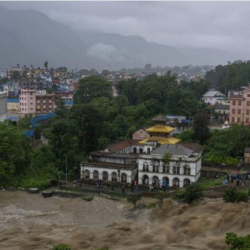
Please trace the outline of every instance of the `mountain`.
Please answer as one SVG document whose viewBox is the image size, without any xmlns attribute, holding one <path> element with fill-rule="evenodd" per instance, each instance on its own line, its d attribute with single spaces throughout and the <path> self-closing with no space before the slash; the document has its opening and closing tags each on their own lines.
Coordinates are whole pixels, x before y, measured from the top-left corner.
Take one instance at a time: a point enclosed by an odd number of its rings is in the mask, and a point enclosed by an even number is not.
<svg viewBox="0 0 250 250">
<path fill-rule="evenodd" d="M 48 61 L 50 67 L 66 66 L 71 69 L 75 67 L 89 69 L 93 68 L 98 69 L 113 69 L 143 67 L 149 62 L 154 66 L 181 66 L 190 64 L 197 65 L 216 65 L 220 63 L 224 64 L 237 58 L 229 52 L 212 49 L 190 48 L 175 48 L 170 46 L 149 42 L 143 38 L 138 36 L 127 36 L 97 32 L 71 30 L 70 28 L 62 24 L 51 19 L 44 14 L 34 10 L 9 10 L 0 6 L 0 71 L 15 64 L 42 66 L 45 61 Z"/>
</svg>

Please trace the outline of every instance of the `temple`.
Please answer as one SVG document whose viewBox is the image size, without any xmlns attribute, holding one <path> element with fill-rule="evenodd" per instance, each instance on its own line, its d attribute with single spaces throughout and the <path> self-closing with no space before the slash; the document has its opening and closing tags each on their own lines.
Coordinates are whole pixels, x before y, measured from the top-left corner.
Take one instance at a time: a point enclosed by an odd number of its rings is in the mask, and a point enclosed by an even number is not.
<svg viewBox="0 0 250 250">
<path fill-rule="evenodd" d="M 121 182 L 125 184 L 130 184 L 135 180 L 141 185 L 152 185 L 159 187 L 164 183 L 170 187 L 182 187 L 197 181 L 200 175 L 201 163 L 201 156 L 204 148 L 195 143 L 189 143 L 187 144 L 181 143 L 179 139 L 173 137 L 174 128 L 166 125 L 166 116 L 160 115 L 152 120 L 156 123 L 154 126 L 144 129 L 140 129 L 133 134 L 133 139 L 126 140 L 110 145 L 103 150 L 96 152 L 92 152 L 88 162 L 81 162 L 81 178 L 83 182 L 92 183 L 101 180 L 105 183 L 117 183 Z M 169 161 L 165 163 L 164 158 L 165 153 L 170 155 Z"/>
</svg>

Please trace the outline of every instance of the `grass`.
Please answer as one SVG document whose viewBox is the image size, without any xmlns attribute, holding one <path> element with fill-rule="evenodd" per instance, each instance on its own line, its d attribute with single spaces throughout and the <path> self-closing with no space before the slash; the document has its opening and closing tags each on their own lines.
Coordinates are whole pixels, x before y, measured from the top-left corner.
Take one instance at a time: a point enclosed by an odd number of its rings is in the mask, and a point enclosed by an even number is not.
<svg viewBox="0 0 250 250">
<path fill-rule="evenodd" d="M 224 180 L 225 180 L 226 176 L 222 176 L 218 178 L 208 179 L 198 179 L 200 180 L 196 183 L 199 184 L 200 184 L 203 189 L 204 187 L 204 189 L 217 186 L 221 186 L 222 185 Z"/>
</svg>

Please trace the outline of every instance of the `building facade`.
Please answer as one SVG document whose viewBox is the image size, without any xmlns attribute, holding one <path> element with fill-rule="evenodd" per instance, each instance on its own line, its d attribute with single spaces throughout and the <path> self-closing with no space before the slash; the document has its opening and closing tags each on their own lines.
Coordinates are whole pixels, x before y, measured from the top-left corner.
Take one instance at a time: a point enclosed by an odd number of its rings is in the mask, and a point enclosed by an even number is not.
<svg viewBox="0 0 250 250">
<path fill-rule="evenodd" d="M 232 124 L 236 123 L 239 124 L 250 125 L 250 87 L 248 86 L 246 87 L 242 87 L 243 91 L 242 90 L 242 95 L 234 95 L 230 96 L 230 102 L 229 119 L 229 123 Z"/>
<path fill-rule="evenodd" d="M 201 100 L 205 103 L 213 106 L 214 105 L 220 100 L 225 98 L 225 95 L 219 91 L 211 90 L 207 91 L 202 97 Z"/>
<path fill-rule="evenodd" d="M 7 93 L 5 92 L 0 92 L 0 122 L 2 122 L 6 120 L 7 118 Z"/>
<path fill-rule="evenodd" d="M 45 113 L 50 113 L 55 111 L 56 106 L 56 102 L 61 96 L 57 94 L 43 94 L 40 92 L 35 91 L 37 90 L 27 90 L 23 89 L 22 91 L 21 89 L 20 100 L 20 110 L 22 114 L 26 114 Z"/>
<path fill-rule="evenodd" d="M 181 187 L 186 186 L 197 181 L 200 177 L 201 165 L 201 156 L 203 148 L 197 145 L 193 144 L 165 144 L 155 149 L 149 154 L 141 154 L 138 159 L 138 178 L 139 184 L 146 185 L 152 185 L 158 187 L 165 183 L 166 186 L 171 187 Z M 163 158 L 165 154 L 169 154 L 170 157 L 168 162 L 164 162 Z"/>
</svg>

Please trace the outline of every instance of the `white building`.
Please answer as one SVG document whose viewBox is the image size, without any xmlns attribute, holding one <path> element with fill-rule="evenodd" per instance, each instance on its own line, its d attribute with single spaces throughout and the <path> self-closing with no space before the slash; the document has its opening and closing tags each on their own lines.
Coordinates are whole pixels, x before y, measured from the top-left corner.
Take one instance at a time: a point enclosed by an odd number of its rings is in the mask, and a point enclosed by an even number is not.
<svg viewBox="0 0 250 250">
<path fill-rule="evenodd" d="M 2 122 L 6 120 L 7 118 L 7 93 L 5 92 L 0 92 L 0 122 Z"/>
<path fill-rule="evenodd" d="M 102 180 L 105 182 L 118 182 L 131 183 L 136 177 L 137 172 L 137 168 L 136 164 L 138 156 L 134 154 L 119 153 L 97 152 L 92 152 L 90 158 L 90 162 L 82 162 L 80 166 L 81 170 L 81 179 L 88 180 L 88 179 L 95 180 Z"/>
<path fill-rule="evenodd" d="M 221 91 L 210 90 L 208 91 L 202 96 L 201 100 L 207 104 L 209 104 L 213 106 L 213 105 L 220 100 L 225 98 L 225 95 L 220 92 Z"/>
<path fill-rule="evenodd" d="M 139 184 L 145 185 L 149 185 L 160 186 L 164 183 L 167 183 L 167 186 L 172 187 L 182 187 L 190 184 L 195 182 L 199 179 L 200 175 L 201 167 L 201 157 L 203 149 L 200 145 L 192 143 L 180 143 L 178 144 L 165 144 L 156 148 L 149 154 L 140 154 L 138 161 L 138 180 Z M 170 160 L 167 164 L 163 162 L 163 156 L 167 153 L 171 154 Z"/>
</svg>

